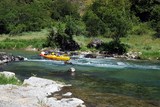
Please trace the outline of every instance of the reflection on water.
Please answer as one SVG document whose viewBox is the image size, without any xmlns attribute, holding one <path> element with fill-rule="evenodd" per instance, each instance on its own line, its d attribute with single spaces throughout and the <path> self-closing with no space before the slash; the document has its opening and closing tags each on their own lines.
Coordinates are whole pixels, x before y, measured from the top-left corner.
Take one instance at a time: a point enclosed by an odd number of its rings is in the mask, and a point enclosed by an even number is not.
<svg viewBox="0 0 160 107">
<path fill-rule="evenodd" d="M 117 94 L 117 99 L 119 94 L 120 95 L 131 96 L 135 98 L 152 100 L 157 101 L 155 100 L 160 100 L 160 62 L 137 61 L 132 61 L 113 59 L 115 58 L 97 59 L 91 59 L 83 58 L 83 57 L 72 60 L 70 61 L 74 64 L 72 65 L 65 65 L 63 62 L 59 61 L 54 61 L 42 59 L 36 54 L 38 53 L 31 53 L 27 54 L 22 52 L 18 52 L 23 56 L 25 56 L 29 59 L 27 61 L 10 63 L 8 65 L 1 67 L 1 69 L 10 71 L 15 72 L 18 76 L 19 78 L 24 79 L 29 77 L 33 75 L 35 75 L 39 77 L 47 78 L 55 80 L 63 81 L 70 84 L 70 82 L 73 86 L 70 90 L 77 94 L 74 95 L 77 96 L 89 102 L 93 104 L 96 103 L 97 105 L 101 103 L 102 107 L 107 104 L 106 101 L 108 101 L 108 94 Z M 73 76 L 66 72 L 70 67 L 74 67 L 76 70 L 76 75 L 73 75 Z M 81 91 L 82 94 L 77 93 Z M 92 96 L 94 96 L 97 95 L 97 98 Z M 92 94 L 95 93 L 94 95 Z M 124 98 L 119 98 L 122 99 Z"/>
</svg>

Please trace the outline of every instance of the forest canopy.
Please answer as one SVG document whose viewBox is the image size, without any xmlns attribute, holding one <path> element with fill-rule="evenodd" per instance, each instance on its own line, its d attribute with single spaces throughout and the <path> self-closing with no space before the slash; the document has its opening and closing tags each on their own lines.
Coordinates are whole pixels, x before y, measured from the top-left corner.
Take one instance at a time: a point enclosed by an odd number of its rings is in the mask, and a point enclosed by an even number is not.
<svg viewBox="0 0 160 107">
<path fill-rule="evenodd" d="M 73 40 L 73 36 L 77 36 L 82 35 L 88 37 L 93 37 L 102 36 L 108 38 L 112 38 L 115 43 L 121 43 L 117 42 L 121 37 L 125 37 L 130 34 L 141 35 L 146 33 L 149 28 L 160 34 L 160 2 L 157 0 L 92 0 L 92 2 L 85 0 L 78 0 L 80 1 L 72 0 L 0 0 L 0 34 L 7 34 L 14 35 L 19 34 L 23 32 L 34 31 L 39 31 L 42 29 L 48 28 L 52 29 L 51 32 L 52 36 L 57 36 L 61 37 L 57 42 L 61 42 L 56 46 L 61 46 L 62 42 L 63 44 L 62 38 L 69 42 L 66 43 L 72 43 L 77 44 Z M 49 35 L 48 40 L 45 46 L 55 46 L 55 44 L 51 43 L 50 38 L 59 38 L 57 37 L 50 37 L 51 35 Z M 53 34 L 55 32 L 58 34 Z"/>
<path fill-rule="evenodd" d="M 119 34 L 119 36 L 125 36 L 128 30 L 137 22 L 141 23 L 148 22 L 149 26 L 151 27 L 157 31 L 159 31 L 160 24 L 160 3 L 156 0 L 113 0 L 95 0 L 92 4 L 87 7 L 85 4 L 84 0 L 77 2 L 73 0 L 1 0 L 0 3 L 0 33 L 6 33 L 15 34 L 28 31 L 35 31 L 40 30 L 44 28 L 54 26 L 55 21 L 59 21 L 64 22 L 65 19 L 67 15 L 72 17 L 74 19 L 84 22 L 89 36 L 94 36 L 101 35 L 110 36 Z M 81 10 L 80 12 L 80 7 L 85 7 L 85 12 L 83 12 L 84 14 L 80 16 Z"/>
</svg>

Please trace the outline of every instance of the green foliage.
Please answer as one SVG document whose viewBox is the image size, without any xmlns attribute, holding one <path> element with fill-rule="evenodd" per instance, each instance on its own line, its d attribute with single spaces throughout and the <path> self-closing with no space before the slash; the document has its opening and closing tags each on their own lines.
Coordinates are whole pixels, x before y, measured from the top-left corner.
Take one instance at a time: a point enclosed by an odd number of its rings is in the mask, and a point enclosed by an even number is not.
<svg viewBox="0 0 160 107">
<path fill-rule="evenodd" d="M 60 33 L 65 31 L 62 29 L 62 24 L 58 24 L 60 25 L 58 26 L 59 28 L 59 32 L 58 30 L 57 32 L 57 28 L 53 28 L 50 32 L 50 33 L 47 38 L 47 40 L 43 45 L 43 47 L 51 47 L 56 48 L 57 47 L 58 49 L 59 45 L 56 41 L 57 33 L 58 32 Z"/>
<path fill-rule="evenodd" d="M 121 55 L 125 53 L 126 52 L 127 52 L 126 48 L 127 50 L 127 46 L 119 41 L 112 41 L 108 43 L 104 43 L 100 48 L 101 51 L 105 51 L 109 54 L 116 54 Z"/>
<path fill-rule="evenodd" d="M 132 31 L 131 29 L 130 34 L 137 35 L 144 35 L 149 33 L 151 29 L 150 29 L 148 24 L 146 23 L 141 23 L 135 26 L 133 26 Z"/>
<path fill-rule="evenodd" d="M 155 59 L 156 59 L 160 60 L 160 52 L 156 51 L 150 51 L 146 50 L 148 51 L 143 51 L 141 57 L 140 55 L 141 59 L 152 59 L 150 60 Z"/>
<path fill-rule="evenodd" d="M 144 46 L 143 50 L 144 49 L 147 50 L 151 50 L 153 48 L 150 46 Z"/>
<path fill-rule="evenodd" d="M 108 36 L 108 35 L 114 39 L 119 39 L 121 37 L 126 35 L 128 30 L 129 30 L 131 26 L 129 19 L 130 21 L 130 16 L 128 8 L 129 6 L 127 5 L 129 5 L 128 1 L 121 0 L 121 1 L 112 2 L 108 0 L 96 0 L 93 4 L 85 14 L 83 18 L 84 22 L 86 23 L 87 29 L 91 37 L 92 36 L 101 35 Z"/>
<path fill-rule="evenodd" d="M 79 18 L 80 17 L 78 12 L 78 8 L 76 7 L 79 7 L 75 4 L 74 4 L 67 0 L 55 0 L 51 5 L 51 9 L 52 9 L 51 13 L 52 13 L 51 17 L 56 20 L 63 20 L 67 14 L 68 15 L 69 15 L 75 18 Z"/>
<path fill-rule="evenodd" d="M 101 50 L 109 52 L 107 53 L 110 54 L 122 54 L 126 52 L 126 47 L 124 44 L 120 43 L 120 37 L 122 37 L 126 36 L 131 27 L 132 22 L 130 21 L 131 17 L 130 10 L 129 12 L 130 4 L 128 0 L 117 0 L 113 1 L 109 0 L 96 0 L 83 17 L 84 22 L 85 22 L 87 27 L 87 31 L 88 31 L 90 36 L 93 36 L 102 35 L 106 37 L 112 37 L 113 41 L 106 43 L 102 45 Z"/>
<path fill-rule="evenodd" d="M 153 29 L 155 29 L 158 33 L 160 30 L 160 4 L 158 4 L 154 6 L 152 11 L 151 14 L 151 20 L 152 18 L 151 22 L 153 22 L 151 24 Z"/>
<path fill-rule="evenodd" d="M 16 35 L 20 33 L 32 31 L 38 31 L 46 27 L 50 28 L 54 27 L 48 36 L 47 41 L 41 39 L 27 40 L 19 40 L 11 39 L 5 40 L 0 42 L 0 48 L 2 49 L 11 48 L 9 49 L 18 48 L 24 48 L 30 45 L 34 47 L 41 48 L 43 43 L 45 47 L 46 46 L 68 50 L 68 48 L 74 48 L 78 50 L 79 46 L 73 39 L 74 37 L 79 36 L 87 36 L 93 38 L 100 36 L 104 38 L 109 37 L 113 39 L 113 41 L 105 46 L 105 43 L 103 49 L 110 48 L 106 50 L 111 50 L 115 53 L 122 53 L 126 51 L 122 48 L 126 47 L 120 42 L 120 38 L 129 35 L 127 34 L 134 35 L 149 35 L 153 28 L 156 32 L 155 37 L 159 38 L 160 32 L 160 3 L 156 0 L 100 0 L 96 0 L 84 11 L 80 11 L 79 7 L 79 3 L 84 3 L 84 1 L 64 0 L 0 0 L 0 34 L 6 33 L 12 35 Z M 84 44 L 83 41 L 77 40 L 82 47 L 81 49 L 83 50 L 87 49 Z M 148 47 L 142 46 L 141 50 L 153 50 Z M 116 46 L 121 51 L 116 51 Z M 82 19 L 79 13 L 83 13 Z M 84 4 L 80 4 L 83 9 Z M 127 44 L 132 44 L 127 41 Z"/>
<path fill-rule="evenodd" d="M 5 75 L 0 74 L 0 84 L 13 84 L 18 85 L 22 84 L 21 81 L 20 81 L 15 77 L 5 77 Z"/>
<path fill-rule="evenodd" d="M 40 30 L 45 27 L 50 25 L 51 18 L 49 16 L 49 12 L 45 12 L 48 10 L 47 9 L 43 7 L 46 7 L 42 5 L 42 1 L 41 3 L 36 1 L 21 1 L 5 0 L 1 0 L 0 3 L 0 27 L 4 30 L 0 32 L 1 33 L 8 33 L 8 32 L 13 35 L 14 34 L 23 33 L 21 32 L 28 31 L 35 31 Z"/>
<path fill-rule="evenodd" d="M 64 22 L 66 23 L 66 27 L 65 32 L 67 35 L 78 35 L 76 36 L 81 35 L 85 35 L 86 33 L 86 27 L 84 23 L 84 22 L 81 21 L 74 18 L 70 16 L 66 16 Z"/>
<path fill-rule="evenodd" d="M 130 0 L 132 4 L 131 9 L 134 14 L 139 17 L 142 22 L 149 21 L 151 16 L 151 13 L 149 13 L 153 10 L 152 9 L 153 4 L 154 6 L 155 0 L 146 0 L 148 1 L 144 0 Z"/>
<path fill-rule="evenodd" d="M 91 36 L 95 36 L 103 34 L 106 32 L 106 27 L 105 22 L 104 24 L 102 20 L 100 20 L 100 18 L 91 10 L 89 10 L 84 14 L 83 19 L 86 25 L 86 29 L 88 32 L 90 37 Z"/>
<path fill-rule="evenodd" d="M 20 49 L 25 48 L 29 46 L 31 46 L 37 48 L 42 48 L 42 44 L 44 43 L 44 40 L 40 39 L 24 40 L 22 39 L 23 40 L 11 39 L 8 38 L 0 42 L 0 49 L 15 49 L 13 48 Z"/>
<path fill-rule="evenodd" d="M 79 49 L 82 51 L 83 51 L 92 50 L 90 49 L 89 49 L 85 46 L 83 46 Z"/>
<path fill-rule="evenodd" d="M 159 31 L 160 29 L 160 17 L 159 19 L 160 15 L 160 2 L 159 2 L 156 0 L 146 0 L 148 1 L 144 0 L 131 0 L 132 6 L 131 5 L 131 10 L 141 21 L 142 22 L 149 22 L 150 20 L 153 29 L 156 29 L 154 30 Z"/>
<path fill-rule="evenodd" d="M 61 26 L 61 23 L 58 27 L 58 30 L 57 28 L 53 28 L 50 32 L 50 34 L 48 35 L 46 43 L 42 46 L 47 47 L 51 47 L 55 48 L 57 47 L 64 51 L 71 51 L 78 50 L 80 48 L 78 44 L 74 41 L 72 35 L 69 35 L 65 33 L 66 29 L 67 28 L 63 29 L 62 27 L 63 23 Z"/>
</svg>

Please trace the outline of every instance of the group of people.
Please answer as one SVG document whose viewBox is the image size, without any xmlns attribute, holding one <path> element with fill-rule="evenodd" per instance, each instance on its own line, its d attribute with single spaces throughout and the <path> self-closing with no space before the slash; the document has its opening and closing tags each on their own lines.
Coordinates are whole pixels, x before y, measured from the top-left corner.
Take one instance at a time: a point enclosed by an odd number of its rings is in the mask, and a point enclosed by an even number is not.
<svg viewBox="0 0 160 107">
<path fill-rule="evenodd" d="M 60 52 L 54 53 L 56 52 L 50 51 L 43 51 L 42 50 L 41 55 L 53 55 L 60 56 L 61 55 Z"/>
<path fill-rule="evenodd" d="M 68 56 L 67 53 L 63 53 L 51 51 L 42 51 L 40 54 L 40 56 L 50 55 L 61 56 L 61 55 L 64 56 Z M 68 61 L 64 61 L 64 64 L 72 64 L 72 63 Z"/>
</svg>

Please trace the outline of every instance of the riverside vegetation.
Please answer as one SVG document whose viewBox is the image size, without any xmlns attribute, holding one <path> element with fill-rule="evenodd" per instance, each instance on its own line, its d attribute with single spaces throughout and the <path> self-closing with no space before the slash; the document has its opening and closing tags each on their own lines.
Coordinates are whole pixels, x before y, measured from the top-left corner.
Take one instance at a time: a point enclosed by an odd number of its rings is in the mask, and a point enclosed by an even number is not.
<svg viewBox="0 0 160 107">
<path fill-rule="evenodd" d="M 3 74 L 0 74 L 0 82 L 1 86 L 3 84 L 10 84 L 21 85 L 23 83 L 15 77 L 7 77 Z"/>
<path fill-rule="evenodd" d="M 112 54 L 123 54 L 130 51 L 135 52 L 142 52 L 141 59 L 160 59 L 160 46 L 159 48 L 160 40 L 160 2 L 157 0 L 113 0 L 81 0 L 79 1 L 67 0 L 16 0 L 14 1 L 10 0 L 1 0 L 0 3 L 0 42 L 0 49 L 23 49 L 29 46 L 37 48 L 42 48 L 46 47 L 59 48 L 64 51 L 76 51 L 74 50 L 87 51 L 89 50 L 94 51 L 105 51 Z M 96 37 L 104 42 L 98 47 L 88 47 L 88 45 Z"/>
</svg>

